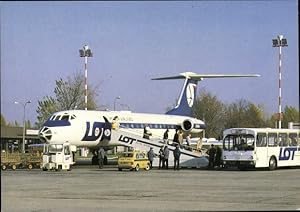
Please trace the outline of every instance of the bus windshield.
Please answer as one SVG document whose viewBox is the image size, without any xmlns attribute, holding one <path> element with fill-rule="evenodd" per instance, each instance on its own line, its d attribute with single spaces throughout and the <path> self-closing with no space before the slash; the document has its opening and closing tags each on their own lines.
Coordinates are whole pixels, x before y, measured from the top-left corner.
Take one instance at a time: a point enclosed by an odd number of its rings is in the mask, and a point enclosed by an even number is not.
<svg viewBox="0 0 300 212">
<path fill-rule="evenodd" d="M 226 136 L 223 141 L 223 146 L 224 150 L 242 151 L 253 150 L 254 150 L 254 136 L 250 134 L 230 134 Z"/>
</svg>

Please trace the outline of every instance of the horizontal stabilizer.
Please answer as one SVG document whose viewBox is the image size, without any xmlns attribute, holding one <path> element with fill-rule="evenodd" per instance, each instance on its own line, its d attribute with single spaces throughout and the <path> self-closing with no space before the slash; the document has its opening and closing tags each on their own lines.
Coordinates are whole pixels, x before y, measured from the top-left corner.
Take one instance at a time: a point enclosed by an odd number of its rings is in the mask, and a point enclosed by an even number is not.
<svg viewBox="0 0 300 212">
<path fill-rule="evenodd" d="M 164 77 L 154 78 L 151 80 L 163 80 L 180 79 L 190 79 L 198 81 L 201 81 L 206 78 L 224 78 L 241 77 L 258 77 L 261 75 L 255 74 L 198 74 L 191 72 L 185 72 L 180 74 L 176 76 Z"/>
</svg>

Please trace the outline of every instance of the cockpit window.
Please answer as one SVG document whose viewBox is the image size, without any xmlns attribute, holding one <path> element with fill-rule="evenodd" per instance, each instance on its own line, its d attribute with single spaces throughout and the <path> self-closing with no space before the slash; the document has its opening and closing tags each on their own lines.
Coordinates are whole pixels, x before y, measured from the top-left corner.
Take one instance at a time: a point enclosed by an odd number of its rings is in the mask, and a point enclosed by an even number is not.
<svg viewBox="0 0 300 212">
<path fill-rule="evenodd" d="M 75 119 L 77 117 L 73 114 L 71 117 L 71 120 Z"/>
<path fill-rule="evenodd" d="M 61 116 L 59 115 L 55 117 L 55 120 L 59 120 Z"/>
<path fill-rule="evenodd" d="M 68 121 L 69 119 L 69 115 L 63 115 L 61 119 L 61 120 L 65 120 Z"/>
</svg>

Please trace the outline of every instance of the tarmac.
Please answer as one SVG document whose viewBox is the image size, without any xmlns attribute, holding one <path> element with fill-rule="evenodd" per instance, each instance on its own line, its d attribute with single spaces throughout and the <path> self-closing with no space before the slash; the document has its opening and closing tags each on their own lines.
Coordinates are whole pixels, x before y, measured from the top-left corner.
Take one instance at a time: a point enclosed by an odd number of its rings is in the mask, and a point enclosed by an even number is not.
<svg viewBox="0 0 300 212">
<path fill-rule="evenodd" d="M 300 168 L 280 169 L 274 171 L 262 170 L 251 170 L 247 171 L 227 170 L 183 169 L 175 171 L 170 167 L 168 171 L 155 168 L 149 171 L 142 170 L 138 172 L 125 170 L 119 172 L 116 165 L 108 165 L 101 169 L 94 165 L 75 165 L 71 171 L 42 171 L 38 169 L 32 170 L 11 170 L 1 171 L 1 212 L 24 211 L 41 212 L 72 211 L 253 211 L 300 210 Z"/>
</svg>

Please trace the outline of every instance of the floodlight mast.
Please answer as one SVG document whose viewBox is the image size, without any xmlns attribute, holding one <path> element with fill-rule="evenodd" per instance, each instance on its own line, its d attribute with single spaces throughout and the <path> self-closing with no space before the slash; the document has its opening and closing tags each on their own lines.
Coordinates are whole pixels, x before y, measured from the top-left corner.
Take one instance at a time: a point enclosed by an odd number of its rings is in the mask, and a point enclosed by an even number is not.
<svg viewBox="0 0 300 212">
<path fill-rule="evenodd" d="M 93 57 L 93 52 L 92 54 L 91 50 L 88 45 L 85 45 L 82 50 L 81 48 L 79 51 L 80 55 L 80 57 L 84 57 L 85 59 L 85 67 L 84 65 L 85 69 L 85 110 L 87 110 L 87 99 L 88 93 L 87 78 L 88 74 L 87 67 L 88 57 Z"/>
<path fill-rule="evenodd" d="M 283 35 L 278 35 L 276 39 L 272 39 L 273 45 L 273 47 L 279 47 L 279 89 L 278 106 L 278 128 L 281 129 L 282 113 L 282 108 L 281 104 L 282 100 L 282 92 L 281 85 L 282 87 L 281 80 L 282 76 L 281 72 L 282 60 L 282 49 L 280 48 L 288 46 L 286 37 L 285 39 L 284 37 L 283 39 Z"/>
</svg>

